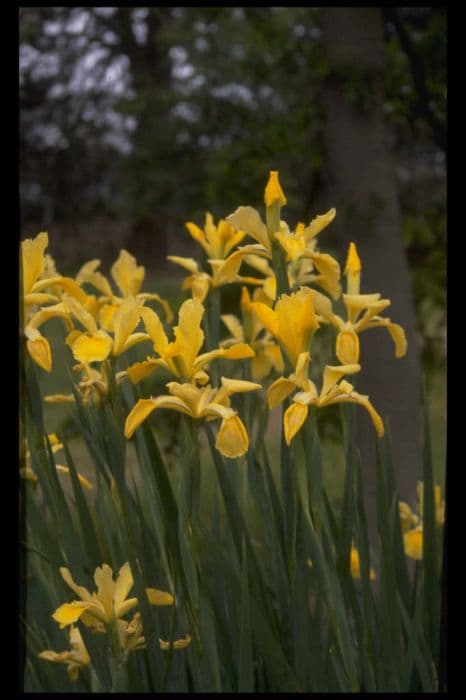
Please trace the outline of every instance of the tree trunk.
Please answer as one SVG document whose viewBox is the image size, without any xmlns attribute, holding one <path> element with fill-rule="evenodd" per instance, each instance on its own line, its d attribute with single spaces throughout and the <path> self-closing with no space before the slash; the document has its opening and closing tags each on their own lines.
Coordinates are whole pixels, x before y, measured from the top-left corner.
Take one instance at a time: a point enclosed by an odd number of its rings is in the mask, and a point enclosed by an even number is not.
<svg viewBox="0 0 466 700">
<path fill-rule="evenodd" d="M 384 45 L 381 8 L 322 8 L 321 19 L 330 71 L 322 99 L 326 113 L 326 184 L 329 204 L 336 206 L 337 214 L 334 224 L 342 251 L 346 251 L 350 241 L 355 241 L 362 261 L 361 293 L 379 292 L 393 303 L 384 314 L 404 327 L 408 343 L 408 353 L 403 359 L 395 359 L 393 343 L 386 329 L 372 330 L 361 335 L 361 373 L 355 377 L 357 390 L 368 395 L 390 429 L 394 464 L 400 498 L 409 501 L 413 500 L 416 482 L 420 477 L 420 357 L 416 334 L 416 325 L 406 256 L 402 236 L 402 221 L 390 141 L 390 130 L 384 118 Z M 361 451 L 366 492 L 366 503 L 372 541 L 376 532 L 375 465 L 375 434 L 370 420 L 363 409 L 358 409 L 358 441 Z"/>
</svg>

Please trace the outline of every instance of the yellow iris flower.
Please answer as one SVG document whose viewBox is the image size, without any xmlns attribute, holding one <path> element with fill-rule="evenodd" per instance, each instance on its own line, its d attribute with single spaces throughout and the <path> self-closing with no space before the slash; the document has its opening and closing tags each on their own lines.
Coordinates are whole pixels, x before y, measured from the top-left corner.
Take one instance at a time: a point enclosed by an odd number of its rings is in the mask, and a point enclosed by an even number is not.
<svg viewBox="0 0 466 700">
<path fill-rule="evenodd" d="M 317 252 L 315 238 L 334 218 L 336 213 L 335 209 L 330 209 L 326 214 L 316 216 L 307 227 L 299 222 L 294 233 L 290 233 L 287 223 L 280 221 L 280 230 L 273 234 L 286 253 L 288 265 L 288 275 L 290 283 L 297 280 L 302 283 L 300 279 L 304 273 L 299 273 L 299 267 L 304 267 L 307 280 L 319 285 L 335 299 L 338 299 L 341 293 L 339 264 L 331 255 Z M 272 259 L 272 248 L 269 234 L 266 226 L 257 210 L 249 206 L 240 206 L 227 219 L 235 229 L 243 231 L 257 241 L 257 245 L 249 245 L 240 247 L 237 252 L 245 255 L 253 254 Z M 276 181 L 271 176 L 266 188 L 266 201 L 278 202 L 281 206 L 286 200 L 279 184 L 278 175 Z M 319 275 L 313 274 L 314 267 L 318 271 Z M 271 175 L 276 174 L 272 171 Z"/>
<path fill-rule="evenodd" d="M 254 302 L 250 305 L 262 324 L 280 344 L 287 356 L 292 366 L 295 367 L 300 353 L 308 351 L 311 338 L 319 326 L 314 309 L 312 292 L 309 288 L 303 287 L 299 291 L 289 295 L 283 294 L 277 302 L 274 310 L 262 302 Z"/>
<path fill-rule="evenodd" d="M 153 343 L 154 351 L 160 356 L 156 358 L 148 357 L 145 361 L 136 363 L 129 367 L 125 372 L 119 373 L 118 378 L 128 376 L 132 382 L 136 383 L 153 372 L 158 367 L 162 367 L 176 377 L 185 381 L 207 381 L 208 377 L 203 369 L 209 362 L 217 358 L 234 359 L 240 359 L 254 357 L 254 352 L 247 344 L 239 343 L 229 348 L 218 348 L 206 353 L 198 354 L 204 342 L 204 333 L 201 328 L 201 322 L 205 311 L 203 305 L 196 299 L 188 299 L 181 306 L 179 312 L 179 323 L 174 328 L 175 340 L 169 342 L 160 319 L 152 309 L 146 308 L 141 308 L 141 315 L 148 334 Z"/>
<path fill-rule="evenodd" d="M 395 344 L 395 357 L 400 358 L 406 354 L 407 348 L 407 342 L 403 328 L 389 319 L 381 317 L 379 313 L 389 306 L 391 302 L 387 299 L 381 299 L 380 293 L 370 294 L 359 294 L 359 288 L 361 265 L 355 244 L 350 243 L 345 271 L 348 281 L 348 293 L 342 295 L 343 301 L 347 311 L 347 316 L 346 320 L 334 313 L 330 301 L 323 295 L 313 289 L 314 303 L 319 318 L 322 322 L 331 324 L 339 330 L 336 342 L 336 355 L 342 364 L 359 363 L 360 347 L 358 335 L 364 331 L 379 327 L 386 327 Z"/>
<path fill-rule="evenodd" d="M 91 595 L 86 588 L 75 583 L 68 568 L 61 567 L 60 572 L 65 582 L 77 595 L 79 600 L 61 605 L 53 614 L 53 619 L 63 628 L 80 620 L 87 626 L 99 628 L 123 617 L 138 605 L 137 598 L 127 598 L 134 583 L 129 564 L 125 563 L 119 571 L 116 582 L 113 578 L 113 570 L 109 565 L 105 564 L 95 569 L 94 580 L 98 590 Z M 173 604 L 174 600 L 172 594 L 152 588 L 147 588 L 146 593 L 150 604 L 164 606 Z"/>
<path fill-rule="evenodd" d="M 134 651 L 141 650 L 146 648 L 146 641 L 143 635 L 143 630 L 140 613 L 136 612 L 130 621 L 122 620 L 117 620 L 117 629 L 121 649 L 125 651 Z M 187 633 L 184 638 L 173 641 L 172 645 L 167 641 L 159 639 L 159 643 L 161 650 L 166 651 L 171 647 L 176 650 L 185 649 L 191 642 L 191 636 Z"/>
<path fill-rule="evenodd" d="M 212 269 L 212 274 L 201 271 L 197 262 L 192 258 L 171 255 L 167 256 L 167 260 L 179 265 L 192 274 L 183 279 L 182 290 L 190 289 L 193 298 L 203 303 L 211 287 L 219 287 L 224 285 L 238 282 L 262 285 L 263 280 L 249 277 L 239 276 L 238 272 L 244 258 L 244 254 L 241 250 L 237 250 L 230 255 L 225 259 L 209 259 L 208 262 Z"/>
<path fill-rule="evenodd" d="M 382 420 L 370 402 L 369 397 L 356 392 L 351 384 L 342 378 L 346 375 L 358 373 L 361 368 L 359 364 L 353 364 L 338 366 L 326 366 L 324 370 L 322 387 L 320 393 L 308 376 L 310 357 L 309 352 L 303 352 L 299 356 L 295 372 L 287 378 L 281 377 L 270 386 L 268 392 L 268 402 L 270 410 L 276 407 L 297 388 L 301 390 L 293 398 L 293 402 L 284 413 L 284 428 L 285 438 L 288 445 L 303 425 L 309 413 L 309 406 L 313 405 L 319 408 L 334 404 L 347 403 L 354 403 L 363 406 L 369 413 L 379 438 L 384 435 L 384 428 Z"/>
<path fill-rule="evenodd" d="M 268 332 L 258 337 L 265 328 L 254 313 L 251 298 L 247 288 L 243 286 L 240 304 L 242 316 L 242 324 L 236 316 L 229 314 L 225 314 L 221 316 L 222 321 L 230 332 L 232 337 L 222 342 L 223 347 L 227 347 L 238 342 L 245 342 L 255 351 L 255 356 L 252 360 L 251 365 L 252 378 L 259 381 L 268 375 L 272 368 L 281 373 L 284 369 L 280 348 L 271 338 Z M 256 293 L 261 291 L 255 289 Z M 254 298 L 258 298 L 255 293 Z"/>
<path fill-rule="evenodd" d="M 126 419 L 125 428 L 125 436 L 129 439 L 140 425 L 154 410 L 164 408 L 178 411 L 195 419 L 210 419 L 221 418 L 222 422 L 216 440 L 216 448 L 224 455 L 230 458 L 242 456 L 249 448 L 249 438 L 245 427 L 238 415 L 230 406 L 230 396 L 235 393 L 242 393 L 260 389 L 262 385 L 247 381 L 230 379 L 222 377 L 221 381 L 222 385 L 220 389 L 213 388 L 209 385 L 205 387 L 199 387 L 189 383 L 182 384 L 175 382 L 171 382 L 166 385 L 170 394 L 148 399 L 140 399 L 133 408 Z"/>
<path fill-rule="evenodd" d="M 39 653 L 39 658 L 55 663 L 66 664 L 68 675 L 71 681 L 76 681 L 79 674 L 79 670 L 90 664 L 90 658 L 79 630 L 72 625 L 69 632 L 70 645 L 71 649 L 69 651 L 57 652 L 50 650 L 45 650 Z"/>
<path fill-rule="evenodd" d="M 205 219 L 204 231 L 192 222 L 186 222 L 186 227 L 192 237 L 204 250 L 208 258 L 216 260 L 225 260 L 231 251 L 244 237 L 245 233 L 241 231 L 236 231 L 231 224 L 224 220 L 220 220 L 216 227 L 211 213 L 207 212 Z"/>
<path fill-rule="evenodd" d="M 50 257 L 45 256 L 45 250 L 48 245 L 48 236 L 47 232 L 41 232 L 35 238 L 22 241 L 21 248 L 23 320 L 24 334 L 27 339 L 27 349 L 34 362 L 47 372 L 51 372 L 52 364 L 52 355 L 49 343 L 40 333 L 39 328 L 44 322 L 53 317 L 61 317 L 70 328 L 69 313 L 60 301 L 62 289 L 83 302 L 86 296 L 75 281 L 70 278 L 57 275 L 54 264 L 50 263 Z M 49 304 L 49 306 L 37 309 L 37 305 Z M 50 290 L 57 292 L 51 295 Z"/>
<path fill-rule="evenodd" d="M 145 276 L 145 267 L 137 265 L 136 258 L 122 248 L 118 258 L 111 268 L 111 275 L 120 292 L 121 296 L 114 295 L 111 287 L 105 276 L 96 269 L 100 266 L 100 260 L 95 259 L 83 264 L 75 280 L 80 284 L 88 283 L 95 287 L 102 295 L 96 303 L 96 310 L 101 327 L 110 332 L 114 330 L 114 315 L 125 299 L 133 298 L 139 303 L 143 304 L 147 301 L 155 301 L 161 305 L 164 311 L 167 323 L 172 323 L 173 313 L 167 301 L 155 293 L 145 293 L 139 292 Z"/>
<path fill-rule="evenodd" d="M 147 333 L 139 332 L 133 333 L 139 323 L 144 307 L 133 296 L 123 300 L 116 310 L 113 316 L 113 340 L 108 332 L 98 327 L 94 317 L 79 302 L 69 295 L 64 294 L 63 301 L 72 316 L 78 320 L 86 331 L 73 330 L 68 336 L 66 342 L 71 348 L 75 359 L 84 364 L 104 361 L 110 354 L 117 356 L 123 353 L 131 347 L 140 342 L 149 339 Z"/>
<path fill-rule="evenodd" d="M 418 482 L 417 487 L 417 491 L 418 501 L 416 507 L 417 513 L 413 512 L 409 505 L 401 500 L 399 503 L 399 508 L 405 553 L 409 557 L 420 561 L 423 557 L 423 525 L 422 521 L 423 505 L 423 498 L 424 486 L 423 482 Z M 438 485 L 434 485 L 435 518 L 438 526 L 443 525 L 445 516 L 445 503 L 442 497 L 441 487 Z"/>
</svg>

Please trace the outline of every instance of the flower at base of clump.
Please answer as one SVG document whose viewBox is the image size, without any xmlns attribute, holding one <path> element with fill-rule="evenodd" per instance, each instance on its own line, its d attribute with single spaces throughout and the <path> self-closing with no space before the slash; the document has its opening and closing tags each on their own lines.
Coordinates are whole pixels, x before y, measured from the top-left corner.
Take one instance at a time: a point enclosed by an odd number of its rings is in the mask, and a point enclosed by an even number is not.
<svg viewBox="0 0 466 700">
<path fill-rule="evenodd" d="M 218 348 L 205 353 L 199 354 L 204 342 L 204 333 L 201 327 L 201 323 L 205 310 L 202 304 L 196 299 L 187 299 L 181 306 L 179 312 L 179 323 L 174 328 L 175 339 L 170 342 L 159 318 L 152 309 L 147 308 L 141 309 L 141 315 L 149 337 L 152 341 L 154 350 L 160 357 L 149 357 L 144 361 L 133 364 L 125 371 L 118 374 L 117 380 L 127 376 L 134 384 L 153 372 L 159 367 L 164 369 L 177 378 L 187 381 L 207 382 L 209 376 L 202 370 L 209 362 L 217 358 L 230 359 L 240 359 L 254 357 L 254 352 L 249 346 L 242 343 L 236 344 L 229 348 Z"/>
<path fill-rule="evenodd" d="M 106 626 L 123 617 L 138 605 L 137 597 L 127 598 L 134 583 L 129 564 L 125 563 L 119 571 L 116 582 L 113 578 L 113 570 L 109 565 L 105 564 L 95 569 L 94 580 L 98 591 L 91 594 L 86 588 L 75 583 L 68 568 L 61 567 L 60 572 L 65 582 L 77 595 L 79 599 L 59 606 L 52 616 L 55 621 L 63 628 L 80 620 L 87 626 L 102 629 L 102 624 Z M 172 605 L 174 601 L 173 596 L 169 593 L 152 588 L 146 588 L 146 594 L 151 605 Z"/>
<path fill-rule="evenodd" d="M 423 506 L 424 486 L 423 482 L 417 482 L 417 497 L 416 512 L 414 512 L 408 504 L 402 501 L 399 502 L 399 510 L 405 554 L 409 557 L 416 560 L 422 560 L 423 556 Z M 435 518 L 437 526 L 443 525 L 445 517 L 445 503 L 442 497 L 442 493 L 440 485 L 434 485 L 434 494 Z"/>
<path fill-rule="evenodd" d="M 260 380 L 267 376 L 273 368 L 280 374 L 284 369 L 280 348 L 272 339 L 268 332 L 262 333 L 265 329 L 253 311 L 253 303 L 247 288 L 243 286 L 240 305 L 242 317 L 242 322 L 232 314 L 225 314 L 221 316 L 221 320 L 230 332 L 232 337 L 225 340 L 220 343 L 226 348 L 236 343 L 246 342 L 256 354 L 251 363 L 251 371 L 253 380 Z M 255 290 L 253 298 L 257 299 L 261 290 Z"/>
<path fill-rule="evenodd" d="M 352 545 L 350 553 L 350 571 L 353 578 L 357 579 L 361 579 L 360 560 L 359 551 Z M 369 577 L 372 582 L 376 579 L 376 575 L 374 569 L 370 566 Z"/>
<path fill-rule="evenodd" d="M 308 351 L 312 336 L 320 326 L 315 313 L 312 293 L 309 288 L 303 287 L 299 291 L 288 295 L 283 293 L 276 304 L 274 309 L 261 302 L 255 302 L 250 305 L 261 323 L 279 343 L 286 354 L 292 366 L 296 365 L 300 353 Z"/>
<path fill-rule="evenodd" d="M 336 342 L 336 354 L 341 364 L 349 364 L 358 363 L 360 354 L 359 335 L 364 331 L 379 327 L 383 327 L 387 329 L 395 345 L 395 357 L 400 358 L 406 354 L 407 348 L 406 336 L 402 327 L 388 319 L 378 315 L 392 303 L 387 299 L 381 299 L 381 294 L 359 294 L 361 263 L 355 246 L 352 242 L 349 248 L 345 270 L 347 278 L 347 293 L 342 295 L 343 302 L 346 308 L 347 314 L 346 320 L 334 313 L 329 299 L 313 289 L 314 305 L 320 322 L 332 324 L 338 331 Z"/>
<path fill-rule="evenodd" d="M 126 652 L 142 650 L 146 648 L 146 642 L 143 630 L 140 613 L 136 611 L 130 621 L 122 620 L 117 620 L 117 631 L 119 640 L 120 648 Z M 191 636 L 187 633 L 184 638 L 174 640 L 172 644 L 166 640 L 159 639 L 159 644 L 162 651 L 168 651 L 171 647 L 176 650 L 180 650 L 186 648 L 191 642 Z"/>
<path fill-rule="evenodd" d="M 321 408 L 330 405 L 344 403 L 354 403 L 363 406 L 369 413 L 379 438 L 384 435 L 384 426 L 381 418 L 370 402 L 369 397 L 358 393 L 350 383 L 342 379 L 345 375 L 354 374 L 360 371 L 360 365 L 356 364 L 337 366 L 326 366 L 324 370 L 322 387 L 319 393 L 314 383 L 309 379 L 308 374 L 310 359 L 309 352 L 299 354 L 295 372 L 288 377 L 280 377 L 268 389 L 268 400 L 269 408 L 272 409 L 276 407 L 297 388 L 301 390 L 294 395 L 292 403 L 284 413 L 284 432 L 286 441 L 288 445 L 303 425 L 308 416 L 310 406 Z"/>
<path fill-rule="evenodd" d="M 26 465 L 20 469 L 20 477 L 27 480 L 34 484 L 37 483 L 38 479 L 32 467 L 31 460 L 31 455 L 29 450 L 26 445 L 25 457 Z M 63 444 L 58 439 L 55 433 L 49 433 L 47 437 L 53 454 L 63 449 Z M 85 477 L 78 472 L 77 476 L 82 486 L 89 490 L 92 490 L 93 486 Z M 58 474 L 64 474 L 69 475 L 70 471 L 68 467 L 59 464 L 55 464 L 55 467 Z M 45 437 L 44 440 L 46 442 Z"/>
<path fill-rule="evenodd" d="M 216 440 L 216 448 L 226 457 L 235 458 L 243 455 L 249 449 L 249 438 L 245 427 L 238 415 L 230 406 L 230 398 L 231 394 L 253 391 L 260 389 L 262 385 L 247 381 L 230 379 L 221 377 L 222 387 L 218 389 L 210 386 L 201 387 L 188 383 L 182 384 L 175 382 L 171 382 L 166 385 L 170 395 L 166 395 L 148 399 L 140 399 L 132 409 L 126 420 L 125 427 L 125 436 L 129 439 L 140 425 L 154 410 L 163 408 L 177 411 L 196 419 L 210 419 L 221 418 L 222 422 Z"/>
<path fill-rule="evenodd" d="M 69 677 L 71 681 L 76 681 L 80 670 L 90 664 L 90 658 L 79 629 L 71 625 L 69 632 L 70 645 L 71 649 L 69 651 L 57 652 L 50 650 L 45 650 L 39 653 L 39 658 L 55 663 L 66 664 Z"/>
</svg>

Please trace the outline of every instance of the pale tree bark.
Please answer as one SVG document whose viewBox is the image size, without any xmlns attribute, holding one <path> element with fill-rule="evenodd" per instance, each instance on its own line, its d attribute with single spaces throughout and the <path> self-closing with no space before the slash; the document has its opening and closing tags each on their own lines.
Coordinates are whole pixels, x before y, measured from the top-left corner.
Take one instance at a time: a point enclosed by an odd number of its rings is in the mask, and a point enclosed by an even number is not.
<svg viewBox="0 0 466 700">
<path fill-rule="evenodd" d="M 323 8 L 321 16 L 323 34 L 331 70 L 323 94 L 326 117 L 325 137 L 326 145 L 326 200 L 338 210 L 334 225 L 342 250 L 346 251 L 350 241 L 355 241 L 362 261 L 361 293 L 381 292 L 383 298 L 390 298 L 393 304 L 383 313 L 405 328 L 408 344 L 407 356 L 395 360 L 393 344 L 386 329 L 371 330 L 361 335 L 361 373 L 356 376 L 357 391 L 368 395 L 390 429 L 399 495 L 410 502 L 414 496 L 416 480 L 420 477 L 420 355 L 416 335 L 416 325 L 406 256 L 402 238 L 402 221 L 390 141 L 390 130 L 384 117 L 384 46 L 381 8 L 359 8 Z M 362 455 L 368 515 L 373 542 L 376 534 L 375 463 L 375 434 L 370 420 L 363 409 L 358 409 L 358 440 Z M 349 81 L 353 82 L 353 92 L 348 90 Z M 362 100 L 358 99 L 358 85 Z"/>
</svg>

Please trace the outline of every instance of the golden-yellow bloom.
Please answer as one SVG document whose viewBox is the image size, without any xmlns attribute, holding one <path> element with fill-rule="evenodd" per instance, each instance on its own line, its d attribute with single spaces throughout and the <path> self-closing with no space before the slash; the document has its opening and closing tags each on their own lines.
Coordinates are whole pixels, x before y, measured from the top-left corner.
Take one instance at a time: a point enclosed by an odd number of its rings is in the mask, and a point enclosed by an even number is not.
<svg viewBox="0 0 466 700">
<path fill-rule="evenodd" d="M 199 387 L 189 383 L 182 384 L 175 382 L 171 382 L 166 385 L 170 394 L 148 399 L 140 399 L 135 405 L 126 419 L 125 428 L 125 436 L 129 439 L 140 425 L 154 410 L 164 408 L 177 411 L 196 419 L 208 419 L 221 418 L 222 422 L 217 436 L 216 447 L 224 455 L 230 458 L 242 456 L 249 448 L 249 438 L 245 427 L 238 415 L 230 406 L 230 396 L 235 393 L 242 393 L 260 389 L 262 385 L 247 381 L 230 379 L 222 377 L 221 381 L 222 385 L 220 389 L 213 388 L 209 385 L 205 387 Z"/>
<path fill-rule="evenodd" d="M 313 405 L 319 408 L 338 403 L 356 403 L 367 409 L 379 437 L 383 437 L 384 429 L 382 419 L 369 401 L 369 397 L 356 392 L 351 384 L 342 378 L 346 375 L 357 373 L 362 368 L 357 364 L 353 364 L 338 366 L 326 366 L 323 375 L 322 390 L 318 392 L 316 386 L 308 377 L 308 371 L 310 359 L 309 353 L 300 353 L 295 372 L 287 378 L 281 377 L 270 386 L 268 392 L 268 403 L 271 410 L 277 406 L 297 388 L 302 390 L 293 396 L 293 402 L 284 413 L 284 428 L 285 438 L 288 445 L 303 425 L 309 413 L 309 406 Z"/>
<path fill-rule="evenodd" d="M 140 613 L 137 611 L 129 622 L 121 619 L 117 620 L 117 630 L 121 649 L 127 652 L 140 650 L 146 648 L 146 641 L 143 635 L 143 630 Z M 159 639 L 159 643 L 161 650 L 168 651 L 170 647 L 177 651 L 186 648 L 191 642 L 191 636 L 187 633 L 183 638 L 174 640 L 172 644 L 166 640 Z"/>
<path fill-rule="evenodd" d="M 223 260 L 228 256 L 230 252 L 245 236 L 244 232 L 235 230 L 232 225 L 225 220 L 221 219 L 216 227 L 211 213 L 207 212 L 205 219 L 204 231 L 192 222 L 186 222 L 186 227 L 192 237 L 204 250 L 208 258 L 215 260 Z"/>
<path fill-rule="evenodd" d="M 222 346 L 227 347 L 239 342 L 246 342 L 256 354 L 251 363 L 251 371 L 253 380 L 260 380 L 267 376 L 272 368 L 281 373 L 284 368 L 280 348 L 272 339 L 268 332 L 262 333 L 265 329 L 253 311 L 251 298 L 247 287 L 243 287 L 240 305 L 242 316 L 242 322 L 232 314 L 225 314 L 221 316 L 222 321 L 230 332 L 232 337 L 222 341 Z M 257 293 L 253 296 L 257 299 Z"/>
<path fill-rule="evenodd" d="M 311 338 L 319 325 L 314 309 L 312 293 L 310 289 L 303 287 L 299 291 L 289 295 L 283 294 L 277 302 L 274 309 L 260 302 L 255 302 L 251 305 L 254 312 L 262 324 L 281 345 L 293 367 L 296 366 L 299 354 L 308 350 Z"/>
<path fill-rule="evenodd" d="M 175 339 L 170 342 L 159 318 L 152 309 L 144 308 L 140 311 L 148 334 L 159 357 L 148 357 L 145 361 L 136 363 L 131 366 L 118 377 L 128 376 L 132 382 L 136 383 L 153 372 L 158 367 L 162 367 L 176 377 L 187 381 L 200 380 L 206 382 L 208 378 L 203 369 L 210 361 L 220 357 L 226 359 L 240 359 L 254 357 L 254 352 L 249 346 L 242 343 L 236 344 L 229 348 L 218 348 L 206 353 L 198 354 L 204 342 L 204 333 L 201 327 L 201 322 L 205 311 L 203 305 L 196 299 L 188 299 L 181 306 L 179 312 L 179 323 L 174 328 Z"/>
<path fill-rule="evenodd" d="M 61 629 L 80 620 L 86 625 L 92 627 L 106 625 L 124 616 L 139 604 L 137 598 L 127 598 L 134 583 L 129 564 L 125 563 L 121 568 L 115 582 L 112 568 L 106 564 L 96 568 L 94 576 L 97 592 L 90 594 L 86 588 L 75 583 L 68 568 L 61 567 L 60 572 L 63 578 L 68 585 L 77 595 L 79 599 L 62 605 L 55 611 L 52 617 L 58 622 Z M 149 602 L 153 605 L 172 605 L 174 601 L 172 594 L 152 588 L 147 588 L 146 592 Z"/>
<path fill-rule="evenodd" d="M 415 560 L 421 560 L 423 557 L 423 527 L 421 525 L 413 529 L 407 531 L 403 533 L 403 538 L 404 548 L 406 555 Z"/>
<path fill-rule="evenodd" d="M 215 288 L 229 284 L 241 282 L 259 285 L 263 285 L 263 280 L 255 278 L 240 276 L 238 273 L 246 254 L 241 250 L 237 250 L 224 259 L 209 259 L 208 262 L 212 270 L 212 274 L 201 271 L 197 262 L 192 258 L 171 255 L 167 256 L 167 260 L 179 265 L 192 273 L 183 280 L 182 289 L 184 290 L 191 289 L 192 297 L 202 303 L 205 299 L 211 287 Z"/>
<path fill-rule="evenodd" d="M 377 293 L 367 294 L 359 294 L 359 279 L 361 267 L 355 244 L 351 243 L 346 266 L 346 271 L 349 280 L 353 280 L 348 286 L 349 293 L 341 295 L 347 312 L 346 320 L 334 313 L 329 299 L 315 290 L 312 290 L 315 309 L 321 322 L 332 324 L 338 331 L 336 343 L 336 354 L 340 362 L 344 364 L 359 363 L 360 346 L 358 335 L 364 331 L 380 327 L 386 327 L 395 345 L 395 357 L 400 358 L 406 354 L 407 344 L 405 333 L 401 326 L 393 322 L 388 318 L 381 317 L 379 313 L 392 304 L 389 299 L 381 299 L 381 294 Z M 355 280 L 357 276 L 357 284 Z"/>
<path fill-rule="evenodd" d="M 70 645 L 71 649 L 69 651 L 57 652 L 50 650 L 45 650 L 39 653 L 39 658 L 55 663 L 66 664 L 69 677 L 71 681 L 76 681 L 79 674 L 79 670 L 90 664 L 90 658 L 79 629 L 71 625 L 69 633 Z"/>
</svg>

